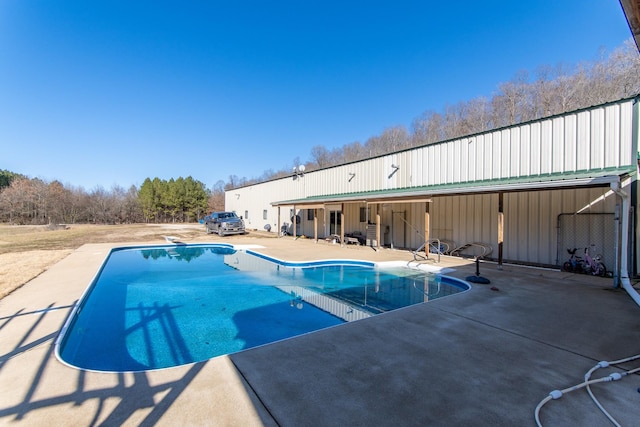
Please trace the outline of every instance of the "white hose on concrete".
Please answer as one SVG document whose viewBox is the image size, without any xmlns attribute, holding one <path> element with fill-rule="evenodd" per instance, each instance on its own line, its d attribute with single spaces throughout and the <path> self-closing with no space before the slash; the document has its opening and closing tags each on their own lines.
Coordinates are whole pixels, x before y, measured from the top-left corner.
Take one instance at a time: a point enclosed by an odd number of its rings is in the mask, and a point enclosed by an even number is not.
<svg viewBox="0 0 640 427">
<path fill-rule="evenodd" d="M 538 426 L 543 427 L 539 417 L 540 411 L 543 405 L 553 399 L 554 400 L 560 399 L 564 394 L 583 388 L 589 385 L 598 383 L 603 382 L 613 381 L 615 379 L 610 376 L 599 378 L 599 379 L 587 381 L 581 383 L 561 390 L 554 390 L 537 405 L 535 412 L 535 419 Z"/>
<path fill-rule="evenodd" d="M 597 364 L 585 374 L 585 382 L 588 382 L 595 371 L 601 368 L 605 368 L 610 366 L 619 364 L 638 359 L 640 355 L 636 355 L 631 357 L 609 362 L 605 361 L 600 362 Z M 592 400 L 601 411 L 616 427 L 620 427 L 620 425 L 608 412 L 601 404 L 595 396 L 592 391 L 588 384 L 586 387 L 588 393 Z M 639 368 L 623 373 L 625 376 L 636 371 L 640 370 Z"/>
<path fill-rule="evenodd" d="M 590 385 L 604 382 L 617 381 L 628 375 L 640 372 L 640 368 L 636 368 L 628 371 L 619 372 L 615 372 L 607 376 L 593 380 L 587 379 L 595 370 L 601 367 L 608 367 L 617 364 L 622 363 L 640 358 L 640 355 L 630 357 L 612 362 L 600 362 L 585 375 L 585 381 L 576 385 L 560 390 L 554 390 L 539 403 L 536 408 L 534 414 L 536 423 L 538 427 L 542 427 L 542 424 L 540 420 L 540 411 L 543 406 L 550 401 L 559 399 L 565 394 L 585 387 L 589 388 Z M 608 413 L 591 393 L 590 394 L 598 407 L 616 427 L 620 427 L 620 424 Z"/>
</svg>

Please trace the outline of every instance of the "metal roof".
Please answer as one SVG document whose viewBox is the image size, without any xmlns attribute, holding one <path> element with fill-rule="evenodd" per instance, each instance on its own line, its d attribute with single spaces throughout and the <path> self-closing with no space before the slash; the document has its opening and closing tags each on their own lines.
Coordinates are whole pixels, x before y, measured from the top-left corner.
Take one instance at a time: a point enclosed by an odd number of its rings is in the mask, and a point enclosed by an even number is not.
<svg viewBox="0 0 640 427">
<path fill-rule="evenodd" d="M 628 23 L 630 29 L 635 41 L 637 47 L 640 51 L 640 0 L 619 0 L 622 7 Z"/>
<path fill-rule="evenodd" d="M 430 197 L 437 196 L 524 191 L 539 191 L 553 189 L 607 186 L 613 182 L 619 182 L 622 176 L 635 174 L 635 167 L 625 167 L 623 168 L 609 168 L 596 171 L 577 171 L 571 174 L 563 173 L 529 176 L 519 178 L 497 179 L 418 187 L 392 189 L 350 193 L 321 195 L 302 198 L 272 202 L 271 206 L 305 206 L 309 208 L 321 208 L 324 204 L 335 203 L 349 203 L 364 202 L 372 204 L 378 203 L 419 202 L 429 201 Z"/>
</svg>

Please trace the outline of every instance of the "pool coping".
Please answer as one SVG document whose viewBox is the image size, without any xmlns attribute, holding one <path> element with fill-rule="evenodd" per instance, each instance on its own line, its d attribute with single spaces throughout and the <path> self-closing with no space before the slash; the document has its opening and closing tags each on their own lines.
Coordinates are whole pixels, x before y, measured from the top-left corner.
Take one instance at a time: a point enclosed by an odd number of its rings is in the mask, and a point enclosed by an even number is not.
<svg viewBox="0 0 640 427">
<path fill-rule="evenodd" d="M 67 333 L 72 324 L 76 319 L 86 300 L 96 285 L 99 277 L 107 264 L 110 257 L 116 252 L 128 250 L 142 250 L 150 248 L 195 247 L 214 247 L 231 249 L 244 252 L 248 254 L 284 267 L 305 269 L 309 268 L 339 266 L 347 266 L 381 268 L 403 268 L 441 275 L 452 285 L 460 289 L 458 293 L 446 296 L 451 296 L 469 291 L 472 287 L 471 283 L 443 274 L 454 270 L 450 268 L 444 268 L 423 264 L 408 265 L 404 262 L 398 261 L 387 261 L 375 262 L 353 259 L 321 259 L 305 261 L 287 261 L 255 251 L 265 247 L 257 245 L 237 245 L 226 243 L 167 243 L 161 244 L 142 245 L 142 244 L 112 247 L 105 256 L 95 274 L 79 298 L 73 306 L 53 343 L 54 353 L 59 362 L 72 369 L 78 369 L 83 371 L 99 373 L 129 373 L 154 371 L 173 368 L 200 362 L 201 361 L 183 363 L 178 365 L 136 370 L 118 370 L 94 369 L 86 367 L 80 367 L 66 361 L 61 353 L 63 342 L 67 337 Z M 309 331 L 302 334 L 258 345 L 222 355 L 213 356 L 207 360 L 222 356 L 228 356 L 235 353 L 248 350 L 303 335 L 316 332 L 317 331 Z M 384 313 L 376 313 L 369 316 L 386 314 Z M 403 309 L 407 307 L 400 307 L 391 311 Z M 347 322 L 356 321 L 360 319 L 345 321 Z"/>
</svg>

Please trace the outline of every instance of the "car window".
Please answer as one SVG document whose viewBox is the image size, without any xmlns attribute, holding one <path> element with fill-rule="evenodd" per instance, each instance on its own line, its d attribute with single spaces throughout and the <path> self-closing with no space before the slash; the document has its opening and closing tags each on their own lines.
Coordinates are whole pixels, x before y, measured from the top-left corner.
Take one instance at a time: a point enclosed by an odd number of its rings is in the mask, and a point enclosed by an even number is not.
<svg viewBox="0 0 640 427">
<path fill-rule="evenodd" d="M 222 212 L 218 213 L 212 213 L 211 218 L 215 220 L 218 219 L 222 220 L 220 219 L 238 218 L 237 214 L 234 212 Z"/>
</svg>

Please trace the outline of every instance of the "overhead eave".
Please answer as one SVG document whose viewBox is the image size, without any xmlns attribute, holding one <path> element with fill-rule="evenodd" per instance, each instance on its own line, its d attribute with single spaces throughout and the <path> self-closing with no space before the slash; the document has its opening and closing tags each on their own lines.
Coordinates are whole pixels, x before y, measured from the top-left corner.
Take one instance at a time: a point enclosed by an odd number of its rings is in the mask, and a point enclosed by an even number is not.
<svg viewBox="0 0 640 427">
<path fill-rule="evenodd" d="M 597 187 L 608 186 L 614 182 L 619 182 L 621 177 L 636 172 L 632 167 L 612 170 L 603 170 L 599 173 L 590 172 L 570 174 L 553 174 L 542 176 L 500 180 L 492 180 L 399 189 L 371 191 L 367 192 L 326 195 L 272 202 L 272 206 L 294 206 L 307 209 L 322 208 L 325 204 L 346 203 L 367 203 L 371 204 L 384 203 L 408 203 L 429 202 L 432 196 L 460 195 L 489 193 L 535 191 L 587 187 Z"/>
</svg>

